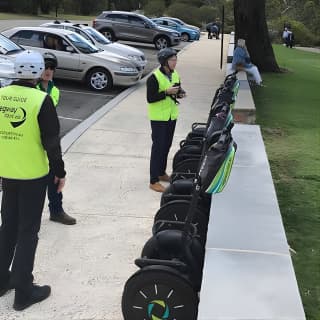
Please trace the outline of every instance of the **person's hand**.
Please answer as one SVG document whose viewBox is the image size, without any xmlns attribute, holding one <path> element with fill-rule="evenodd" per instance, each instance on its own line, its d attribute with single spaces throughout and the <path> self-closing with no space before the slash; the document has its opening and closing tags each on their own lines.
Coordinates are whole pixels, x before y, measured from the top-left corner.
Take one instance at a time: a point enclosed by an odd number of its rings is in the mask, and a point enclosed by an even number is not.
<svg viewBox="0 0 320 320">
<path fill-rule="evenodd" d="M 57 193 L 61 193 L 62 190 L 65 184 L 66 178 L 60 178 L 56 176 L 54 178 L 54 184 L 57 184 Z"/>
<path fill-rule="evenodd" d="M 179 86 L 173 86 L 171 87 L 166 90 L 166 94 L 169 95 L 173 95 L 177 94 L 180 88 Z"/>
</svg>

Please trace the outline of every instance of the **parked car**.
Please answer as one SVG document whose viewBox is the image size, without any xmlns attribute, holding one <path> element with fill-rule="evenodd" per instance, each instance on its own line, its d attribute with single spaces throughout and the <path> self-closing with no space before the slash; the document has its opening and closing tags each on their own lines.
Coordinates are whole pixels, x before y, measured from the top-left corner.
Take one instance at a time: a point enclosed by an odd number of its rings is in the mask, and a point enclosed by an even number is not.
<svg viewBox="0 0 320 320">
<path fill-rule="evenodd" d="M 84 24 L 74 24 L 70 22 L 61 22 L 56 20 L 56 21 L 48 23 L 43 24 L 40 26 L 53 28 L 64 29 L 72 31 L 78 33 L 97 47 L 106 51 L 121 55 L 135 61 L 139 64 L 142 69 L 147 65 L 147 61 L 143 52 L 131 46 L 126 45 L 118 43 L 113 43 L 102 34 L 92 27 Z"/>
<path fill-rule="evenodd" d="M 180 43 L 181 35 L 178 31 L 174 31 L 167 28 L 163 28 L 154 23 L 152 20 L 142 15 L 134 13 L 122 11 L 103 11 L 93 22 L 93 27 L 106 36 L 110 41 L 123 40 L 147 43 L 153 43 L 158 50 L 168 47 L 176 45 Z"/>
<path fill-rule="evenodd" d="M 142 73 L 142 69 L 133 61 L 125 57 L 99 49 L 85 39 L 80 35 L 72 31 L 41 27 L 17 27 L 2 32 L 16 43 L 27 49 L 32 49 L 42 53 L 49 52 L 57 57 L 58 62 L 58 66 L 55 73 L 56 78 L 66 79 L 86 82 L 90 89 L 99 91 L 110 88 L 114 85 L 130 86 L 140 80 Z"/>
<path fill-rule="evenodd" d="M 3 35 L 0 34 L 0 87 L 6 86 L 6 85 L 10 84 L 15 77 L 14 66 L 14 61 L 17 56 L 18 55 L 24 51 L 25 49 L 15 43 Z"/>
<path fill-rule="evenodd" d="M 181 34 L 181 40 L 184 41 L 190 41 L 199 40 L 200 36 L 200 31 L 197 30 L 193 28 L 191 28 L 185 25 L 182 25 L 171 19 L 165 18 L 155 18 L 150 20 L 163 27 L 164 27 L 179 31 Z"/>
<path fill-rule="evenodd" d="M 190 28 L 197 30 L 200 34 L 200 28 L 196 26 L 192 25 L 186 23 L 180 19 L 175 17 L 162 17 L 160 18 L 164 18 L 172 20 L 183 26 L 185 26 L 189 28 Z"/>
</svg>

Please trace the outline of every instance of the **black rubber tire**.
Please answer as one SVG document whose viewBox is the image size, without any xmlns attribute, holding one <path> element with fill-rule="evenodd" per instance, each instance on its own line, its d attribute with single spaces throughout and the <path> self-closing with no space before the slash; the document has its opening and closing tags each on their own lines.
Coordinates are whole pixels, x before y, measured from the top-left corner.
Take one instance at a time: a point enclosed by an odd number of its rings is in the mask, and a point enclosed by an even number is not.
<svg viewBox="0 0 320 320">
<path fill-rule="evenodd" d="M 187 42 L 190 41 L 190 37 L 188 33 L 182 33 L 181 36 L 181 41 Z"/>
<path fill-rule="evenodd" d="M 195 291 L 200 291 L 203 265 L 204 262 L 205 250 L 198 238 L 187 234 L 184 240 L 184 231 L 176 229 L 168 229 L 160 231 L 152 236 L 144 245 L 141 252 L 141 257 L 145 259 L 151 259 L 169 261 L 177 260 L 185 264 L 187 268 L 185 271 L 185 275 L 192 285 Z"/>
<path fill-rule="evenodd" d="M 174 169 L 173 167 L 173 172 L 178 173 L 176 172 L 191 173 L 197 173 L 198 169 L 199 161 L 199 159 L 187 159 L 177 164 L 177 165 Z"/>
<path fill-rule="evenodd" d="M 190 202 L 185 200 L 176 200 L 167 203 L 160 208 L 155 215 L 154 219 L 154 223 L 159 220 L 176 221 L 184 222 L 186 219 L 188 211 L 190 206 Z M 192 222 L 196 225 L 199 237 L 199 240 L 203 247 L 205 246 L 207 232 L 208 222 L 208 216 L 206 212 L 197 207 L 195 210 L 194 217 Z"/>
<path fill-rule="evenodd" d="M 197 145 L 193 145 L 189 144 L 191 145 L 187 145 L 177 151 L 174 156 L 173 159 L 172 165 L 173 169 L 177 167 L 178 164 L 187 159 L 196 158 L 200 158 L 202 150 L 202 148 L 201 144 Z M 195 151 L 196 149 L 198 152 L 197 154 Z"/>
<path fill-rule="evenodd" d="M 133 320 L 154 319 L 152 315 L 160 319 L 166 319 L 170 320 L 174 319 L 197 320 L 198 299 L 198 295 L 193 289 L 191 284 L 178 272 L 174 269 L 164 266 L 150 266 L 143 268 L 135 273 L 126 282 L 122 296 L 122 311 L 124 320 Z"/>
<path fill-rule="evenodd" d="M 170 47 L 170 41 L 168 37 L 164 36 L 160 36 L 158 37 L 154 40 L 154 44 L 156 49 L 159 50 L 169 47 Z"/>
<path fill-rule="evenodd" d="M 113 31 L 110 29 L 104 29 L 100 31 L 107 39 L 113 42 L 117 40 L 115 36 Z"/>
<path fill-rule="evenodd" d="M 99 68 L 94 68 L 88 71 L 87 75 L 86 76 L 86 82 L 89 88 L 94 91 L 103 91 L 112 88 L 113 84 L 113 80 L 111 75 L 107 69 L 101 68 L 97 67 Z"/>
</svg>

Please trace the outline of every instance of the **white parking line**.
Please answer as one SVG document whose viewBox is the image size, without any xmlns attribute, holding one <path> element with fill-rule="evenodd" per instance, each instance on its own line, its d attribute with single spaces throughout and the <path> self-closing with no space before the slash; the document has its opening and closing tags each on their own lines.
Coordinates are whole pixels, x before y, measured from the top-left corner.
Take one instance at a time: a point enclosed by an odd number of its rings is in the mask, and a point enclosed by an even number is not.
<svg viewBox="0 0 320 320">
<path fill-rule="evenodd" d="M 116 97 L 114 96 L 118 94 L 110 95 L 103 94 L 97 93 L 85 92 L 69 90 L 60 89 L 60 91 L 72 93 L 79 94 L 84 94 L 89 95 L 100 96 L 98 95 L 105 97 Z"/>
<path fill-rule="evenodd" d="M 58 116 L 58 118 L 63 119 L 75 121 L 80 122 L 84 121 L 82 119 L 72 118 L 60 116 Z"/>
</svg>

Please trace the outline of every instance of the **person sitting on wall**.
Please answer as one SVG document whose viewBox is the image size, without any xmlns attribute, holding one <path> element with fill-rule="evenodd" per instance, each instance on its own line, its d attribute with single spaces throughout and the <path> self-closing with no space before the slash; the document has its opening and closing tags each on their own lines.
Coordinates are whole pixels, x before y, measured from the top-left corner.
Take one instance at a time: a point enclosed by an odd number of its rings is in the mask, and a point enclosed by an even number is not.
<svg viewBox="0 0 320 320">
<path fill-rule="evenodd" d="M 255 83 L 260 86 L 263 86 L 261 77 L 258 68 L 251 61 L 250 56 L 246 47 L 244 39 L 238 39 L 237 45 L 234 51 L 233 56 L 232 65 L 232 69 L 235 71 L 244 71 L 251 76 Z"/>
</svg>

